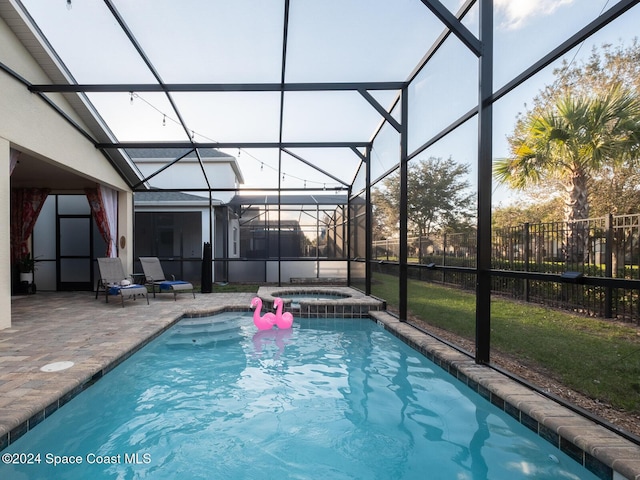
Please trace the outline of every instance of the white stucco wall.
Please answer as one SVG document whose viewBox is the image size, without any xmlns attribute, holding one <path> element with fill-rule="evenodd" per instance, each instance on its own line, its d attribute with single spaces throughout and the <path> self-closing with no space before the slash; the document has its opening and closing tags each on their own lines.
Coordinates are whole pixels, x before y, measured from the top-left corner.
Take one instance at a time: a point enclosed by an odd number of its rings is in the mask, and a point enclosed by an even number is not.
<svg viewBox="0 0 640 480">
<path fill-rule="evenodd" d="M 9 169 L 9 147 L 32 153 L 52 164 L 119 191 L 120 202 L 119 229 L 128 239 L 132 238 L 133 209 L 130 190 L 125 182 L 93 144 L 83 136 L 38 96 L 29 92 L 23 84 L 5 72 L 0 71 L 0 170 L 0 266 L 0 328 L 10 327 L 11 302 L 9 238 L 10 224 L 8 213 L 10 184 Z M 31 83 L 51 83 L 37 63 L 13 34 L 4 21 L 0 18 L 0 61 Z M 60 95 L 51 95 L 55 102 L 82 126 L 82 122 L 75 116 L 71 108 Z M 123 251 L 123 261 L 132 269 L 133 255 L 130 243 Z"/>
<path fill-rule="evenodd" d="M 14 148 L 35 152 L 55 165 L 74 170 L 86 177 L 119 190 L 128 190 L 127 185 L 101 153 L 37 95 L 30 93 L 24 85 L 4 72 L 0 73 L 0 137 L 9 140 Z M 0 18 L 0 61 L 33 84 L 51 82 L 3 21 Z M 61 95 L 51 95 L 57 105 L 63 108 L 67 114 L 74 117 L 73 111 Z M 82 123 L 76 116 L 75 121 L 82 127 Z"/>
<path fill-rule="evenodd" d="M 10 247 L 10 237 L 9 228 L 2 227 L 0 230 L 0 329 L 11 327 L 11 290 Z M 6 226 L 10 225 L 9 204 L 10 206 L 10 189 L 9 170 L 10 150 L 9 143 L 6 139 L 0 138 L 0 226 Z"/>
</svg>

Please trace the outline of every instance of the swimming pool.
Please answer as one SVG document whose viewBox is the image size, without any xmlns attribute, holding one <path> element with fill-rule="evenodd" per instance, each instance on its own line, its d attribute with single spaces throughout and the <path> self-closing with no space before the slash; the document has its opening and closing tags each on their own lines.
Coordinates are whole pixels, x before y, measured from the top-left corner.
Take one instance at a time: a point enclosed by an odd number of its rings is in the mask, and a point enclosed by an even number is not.
<svg viewBox="0 0 640 480">
<path fill-rule="evenodd" d="M 3 454 L 19 454 L 17 465 L 0 465 L 0 478 L 382 478 L 499 478 L 595 478 L 591 473 L 370 320 L 356 319 L 296 319 L 293 329 L 257 332 L 249 314 L 228 312 L 214 317 L 184 320 L 145 347 L 5 450 Z"/>
</svg>

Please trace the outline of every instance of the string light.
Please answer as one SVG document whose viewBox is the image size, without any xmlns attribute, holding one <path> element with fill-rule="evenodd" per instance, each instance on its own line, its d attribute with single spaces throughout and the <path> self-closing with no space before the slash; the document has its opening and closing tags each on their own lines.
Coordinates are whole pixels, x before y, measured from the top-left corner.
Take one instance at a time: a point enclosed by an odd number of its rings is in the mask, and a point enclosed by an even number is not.
<svg viewBox="0 0 640 480">
<path fill-rule="evenodd" d="M 162 125 L 166 127 L 167 114 L 163 112 L 139 95 L 132 91 L 130 93 L 130 103 L 133 105 L 135 97 L 139 99 L 162 115 L 163 116 Z M 322 183 L 324 191 L 327 188 L 326 183 L 300 178 L 293 175 L 288 175 L 293 178 L 302 181 L 306 190 L 308 183 L 319 185 Z M 260 163 L 260 171 L 264 171 L 265 166 L 264 161 L 260 160 L 246 151 L 247 155 Z M 205 139 L 216 142 L 216 140 L 211 139 L 204 135 L 197 134 Z M 190 131 L 192 141 L 195 137 L 195 130 Z M 238 157 L 241 157 L 242 149 L 238 146 Z M 269 165 L 266 166 L 277 172 L 278 169 Z M 283 171 L 282 176 L 282 181 L 286 180 L 286 175 Z M 180 123 L 170 117 L 168 118 L 175 123 Z M 68 0 L 69 4 L 72 0 Z"/>
</svg>

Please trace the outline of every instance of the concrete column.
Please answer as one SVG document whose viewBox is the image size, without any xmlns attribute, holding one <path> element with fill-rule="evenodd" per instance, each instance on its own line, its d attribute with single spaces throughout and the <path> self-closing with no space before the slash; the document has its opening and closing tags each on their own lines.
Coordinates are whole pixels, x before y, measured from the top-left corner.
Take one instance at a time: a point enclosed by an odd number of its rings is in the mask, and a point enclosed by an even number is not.
<svg viewBox="0 0 640 480">
<path fill-rule="evenodd" d="M 9 173 L 10 153 L 10 148 L 9 143 L 5 138 L 0 138 L 0 329 L 11 328 L 11 273 L 10 250 L 10 177 Z"/>
</svg>

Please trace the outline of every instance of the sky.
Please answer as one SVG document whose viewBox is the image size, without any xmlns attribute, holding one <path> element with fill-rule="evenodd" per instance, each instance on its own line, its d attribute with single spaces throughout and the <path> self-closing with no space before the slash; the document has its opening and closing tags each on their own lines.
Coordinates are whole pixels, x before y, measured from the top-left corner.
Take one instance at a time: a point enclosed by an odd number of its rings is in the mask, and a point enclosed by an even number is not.
<svg viewBox="0 0 640 480">
<path fill-rule="evenodd" d="M 237 0 L 233 1 L 113 0 L 165 83 L 279 83 L 281 75 L 283 0 Z M 286 82 L 404 81 L 442 30 L 442 26 L 420 0 L 290 0 Z M 217 93 L 173 93 L 173 97 L 189 127 L 187 133 L 179 124 L 176 113 L 163 93 L 92 93 L 89 98 L 120 140 L 182 140 L 238 142 L 279 140 L 280 93 L 274 92 Z M 78 83 L 151 83 L 155 80 L 100 0 L 72 0 L 71 8 L 50 0 L 22 0 Z M 495 0 L 494 86 L 496 90 L 616 2 L 608 0 Z M 418 147 L 477 103 L 477 60 L 456 38 L 452 36 L 410 87 L 409 150 Z M 358 92 L 292 92 L 285 95 L 283 141 L 369 140 L 381 118 Z M 553 81 L 552 66 L 494 105 L 494 157 L 508 156 L 507 138 L 516 116 L 544 85 Z M 277 186 L 278 151 L 232 149 L 226 152 L 237 157 L 248 187 Z M 475 119 L 418 156 L 446 156 L 471 165 L 470 183 L 475 186 L 476 162 Z M 637 7 L 565 57 L 575 61 L 590 53 L 593 44 L 629 42 L 636 34 L 640 11 Z M 322 169 L 350 183 L 360 160 L 348 149 L 326 151 L 300 150 L 293 152 L 311 162 L 322 162 Z M 339 184 L 284 153 L 283 158 L 284 187 L 330 187 Z M 381 174 L 397 162 L 399 136 L 386 130 L 374 147 L 372 169 Z M 494 204 L 508 203 L 519 197 L 504 187 L 494 187 Z M 398 94 L 394 90 L 370 92 L 386 108 Z M 463 22 L 473 33 L 478 32 L 476 7 Z M 455 12 L 461 0 L 446 0 L 442 3 Z"/>
</svg>

